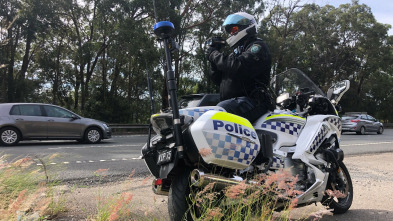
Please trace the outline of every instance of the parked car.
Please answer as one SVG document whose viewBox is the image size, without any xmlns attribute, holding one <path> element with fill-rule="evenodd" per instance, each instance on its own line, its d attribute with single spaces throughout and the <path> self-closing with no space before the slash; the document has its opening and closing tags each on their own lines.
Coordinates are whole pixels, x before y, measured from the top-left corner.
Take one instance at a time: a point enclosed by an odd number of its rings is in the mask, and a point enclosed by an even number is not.
<svg viewBox="0 0 393 221">
<path fill-rule="evenodd" d="M 19 141 L 24 140 L 76 140 L 80 142 L 93 143 L 98 143 L 103 139 L 111 138 L 111 129 L 106 123 L 96 120 L 82 117 L 64 108 L 55 105 L 36 103 L 2 103 L 0 106 L 0 145 L 10 146 L 18 144 Z"/>
<path fill-rule="evenodd" d="M 379 134 L 382 134 L 384 130 L 383 124 L 375 119 L 375 118 L 367 114 L 347 114 L 342 117 L 342 132 L 357 132 L 355 133 L 364 135 L 367 132 L 375 132 Z"/>
</svg>

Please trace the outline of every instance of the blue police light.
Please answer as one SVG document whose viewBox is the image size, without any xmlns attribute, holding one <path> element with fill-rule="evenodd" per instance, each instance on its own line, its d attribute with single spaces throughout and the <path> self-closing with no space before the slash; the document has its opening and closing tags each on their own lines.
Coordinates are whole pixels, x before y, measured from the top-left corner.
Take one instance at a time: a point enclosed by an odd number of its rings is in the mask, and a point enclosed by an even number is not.
<svg viewBox="0 0 393 221">
<path fill-rule="evenodd" d="M 165 38 L 170 36 L 175 29 L 173 23 L 172 23 L 168 21 L 163 21 L 156 23 L 154 26 L 154 33 L 160 38 Z"/>
</svg>

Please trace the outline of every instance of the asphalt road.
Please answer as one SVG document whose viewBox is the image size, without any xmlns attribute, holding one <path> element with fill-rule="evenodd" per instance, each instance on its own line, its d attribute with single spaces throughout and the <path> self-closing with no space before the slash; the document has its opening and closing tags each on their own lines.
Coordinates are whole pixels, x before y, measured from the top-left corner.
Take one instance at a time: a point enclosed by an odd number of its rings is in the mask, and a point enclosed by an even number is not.
<svg viewBox="0 0 393 221">
<path fill-rule="evenodd" d="M 103 169 L 107 169 L 105 178 L 108 182 L 117 180 L 128 177 L 131 173 L 134 176 L 147 176 L 149 172 L 143 160 L 139 160 L 141 148 L 147 140 L 147 135 L 128 135 L 126 136 L 115 136 L 111 139 L 105 140 L 102 143 L 93 145 L 89 144 L 81 144 L 77 142 L 61 141 L 25 141 L 14 147 L 4 147 L 0 146 L 0 156 L 10 162 L 20 158 L 29 156 L 38 159 L 42 159 L 45 163 L 50 176 L 66 182 L 83 182 L 87 184 L 103 177 L 97 177 L 96 171 Z M 354 133 L 344 133 L 341 137 L 341 146 L 346 156 L 353 155 L 368 154 L 386 152 L 393 152 L 393 129 L 386 129 L 382 135 L 371 133 L 364 135 L 357 135 Z M 37 161 L 37 166 L 41 166 L 39 161 Z"/>
</svg>

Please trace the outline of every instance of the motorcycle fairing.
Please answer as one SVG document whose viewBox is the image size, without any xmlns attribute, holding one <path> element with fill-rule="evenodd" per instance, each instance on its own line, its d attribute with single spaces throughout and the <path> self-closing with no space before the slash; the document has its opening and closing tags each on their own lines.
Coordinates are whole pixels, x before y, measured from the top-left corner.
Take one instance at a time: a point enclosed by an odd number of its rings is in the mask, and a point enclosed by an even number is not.
<svg viewBox="0 0 393 221">
<path fill-rule="evenodd" d="M 194 118 L 194 122 L 196 120 L 205 113 L 210 110 L 215 110 L 219 111 L 226 112 L 224 109 L 218 106 L 205 106 L 203 107 L 196 107 L 180 109 L 179 112 L 180 115 L 186 115 L 190 116 Z"/>
<path fill-rule="evenodd" d="M 310 147 L 307 151 L 308 153 L 313 154 L 315 152 L 325 139 L 328 132 L 328 126 L 326 125 L 322 125 L 319 130 L 316 136 L 315 136 L 313 141 Z"/>
<path fill-rule="evenodd" d="M 260 150 L 260 142 L 256 133 L 250 122 L 246 119 L 229 113 L 214 110 L 210 110 L 201 116 L 191 125 L 190 129 L 193 139 L 198 141 L 196 144 L 198 150 L 205 162 L 209 164 L 213 164 L 234 169 L 244 169 L 248 167 L 256 157 Z"/>
<path fill-rule="evenodd" d="M 299 159 L 305 163 L 312 170 L 315 175 L 315 181 L 313 185 L 305 191 L 302 195 L 298 196 L 298 204 L 305 204 L 317 201 L 321 201 L 327 184 L 328 177 L 328 173 L 324 172 L 314 165 L 327 165 L 327 162 L 319 156 L 314 156 L 316 151 L 326 139 L 332 136 L 338 136 L 336 129 L 339 129 L 334 125 L 339 125 L 338 121 L 337 116 L 329 115 L 316 115 L 307 117 L 307 121 L 296 143 L 295 152 L 291 159 Z"/>
<path fill-rule="evenodd" d="M 336 130 L 336 136 L 337 136 L 339 140 L 341 136 L 342 126 L 342 122 L 340 117 L 336 116 L 331 116 L 324 119 L 325 122 L 326 120 L 335 132 Z"/>
<path fill-rule="evenodd" d="M 276 154 L 283 155 L 276 152 L 281 147 L 285 146 L 286 147 L 295 145 L 299 135 L 303 128 L 306 123 L 306 119 L 301 117 L 296 116 L 286 111 L 280 112 L 268 113 L 262 116 L 259 120 L 254 123 L 254 128 L 257 130 L 268 131 L 277 135 L 277 138 L 274 143 L 273 146 Z"/>
</svg>

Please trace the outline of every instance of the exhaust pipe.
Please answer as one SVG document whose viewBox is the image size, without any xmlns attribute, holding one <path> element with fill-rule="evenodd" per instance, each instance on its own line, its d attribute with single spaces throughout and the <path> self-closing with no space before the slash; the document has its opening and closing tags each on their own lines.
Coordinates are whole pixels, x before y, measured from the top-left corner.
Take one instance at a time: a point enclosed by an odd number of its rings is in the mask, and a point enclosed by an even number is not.
<svg viewBox="0 0 393 221">
<path fill-rule="evenodd" d="M 206 174 L 202 171 L 197 170 L 199 169 L 194 169 L 191 173 L 190 177 L 191 179 L 191 185 L 195 186 L 196 187 L 202 188 L 206 186 L 210 183 L 214 183 L 214 189 L 219 190 L 221 190 L 227 187 L 232 185 L 236 185 L 242 182 L 244 180 L 243 179 L 239 177 L 233 178 L 228 178 L 211 174 Z"/>
</svg>

